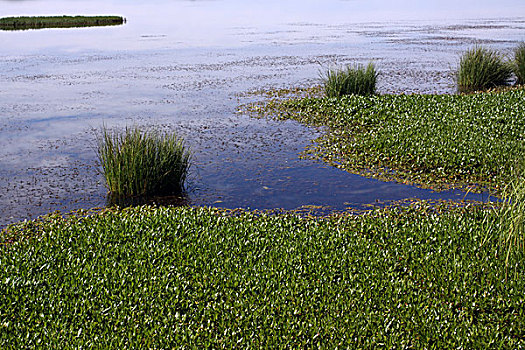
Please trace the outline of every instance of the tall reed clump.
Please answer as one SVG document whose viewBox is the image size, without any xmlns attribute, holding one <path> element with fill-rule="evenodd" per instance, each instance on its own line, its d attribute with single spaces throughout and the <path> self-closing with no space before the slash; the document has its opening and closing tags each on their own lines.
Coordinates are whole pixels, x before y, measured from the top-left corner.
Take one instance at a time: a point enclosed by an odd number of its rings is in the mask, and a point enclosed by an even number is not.
<svg viewBox="0 0 525 350">
<path fill-rule="evenodd" d="M 461 58 L 457 75 L 458 91 L 464 93 L 483 90 L 500 86 L 508 85 L 512 77 L 513 70 L 512 65 L 504 61 L 498 52 L 493 50 L 482 47 L 474 47 L 466 52 Z"/>
<path fill-rule="evenodd" d="M 500 246 L 504 249 L 506 266 L 513 255 L 525 253 L 525 173 L 522 173 L 509 183 L 503 192 L 504 201 L 500 209 L 498 226 L 500 230 Z"/>
<path fill-rule="evenodd" d="M 371 95 L 376 93 L 376 83 L 378 74 L 373 63 L 369 63 L 366 68 L 362 65 L 357 65 L 353 67 L 349 66 L 342 68 L 329 69 L 323 76 L 323 85 L 325 93 L 329 97 L 340 97 L 346 95 Z"/>
<path fill-rule="evenodd" d="M 111 132 L 104 126 L 98 138 L 98 155 L 106 181 L 108 189 L 112 195 L 125 197 L 132 196 L 144 196 L 162 194 L 179 194 L 183 192 L 184 184 L 190 164 L 191 155 L 182 138 L 172 134 L 153 132 L 143 132 L 137 127 L 127 128 L 122 132 Z"/>
<path fill-rule="evenodd" d="M 514 66 L 514 72 L 517 78 L 517 82 L 516 83 L 520 85 L 525 84 L 525 42 L 523 42 L 515 49 Z"/>
</svg>

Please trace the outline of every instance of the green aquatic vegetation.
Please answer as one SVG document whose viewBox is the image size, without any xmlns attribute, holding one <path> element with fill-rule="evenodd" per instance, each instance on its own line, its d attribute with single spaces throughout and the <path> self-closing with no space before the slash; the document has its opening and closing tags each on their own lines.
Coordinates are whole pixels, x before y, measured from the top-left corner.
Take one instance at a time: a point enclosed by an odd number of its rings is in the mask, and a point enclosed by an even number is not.
<svg viewBox="0 0 525 350">
<path fill-rule="evenodd" d="M 309 125 L 324 127 L 325 133 L 306 151 L 306 155 L 324 160 L 333 165 L 362 175 L 417 184 L 424 187 L 438 188 L 475 186 L 472 190 L 487 188 L 499 193 L 512 178 L 517 163 L 525 157 L 525 89 L 511 89 L 506 91 L 465 95 L 393 95 L 371 96 L 347 96 L 340 98 L 293 98 L 268 100 L 265 105 L 256 105 L 254 109 L 259 114 L 271 115 L 284 119 L 294 119 Z"/>
<path fill-rule="evenodd" d="M 525 180 L 523 174 L 510 181 L 503 192 L 504 201 L 500 209 L 498 228 L 500 232 L 499 238 L 501 246 L 505 249 L 506 263 L 508 266 L 511 255 L 522 255 L 525 251 Z"/>
<path fill-rule="evenodd" d="M 329 69 L 327 71 L 322 77 L 325 94 L 329 97 L 340 97 L 346 95 L 370 95 L 375 94 L 376 89 L 377 73 L 373 63 L 369 63 L 366 68 L 360 64 L 353 67 L 347 66 L 343 68 Z"/>
<path fill-rule="evenodd" d="M 117 131 L 113 132 L 104 127 L 101 131 L 98 140 L 98 155 L 108 189 L 113 196 L 145 196 L 163 194 L 179 194 L 183 192 L 185 180 L 189 169 L 191 155 L 182 138 L 174 134 L 163 134 L 151 131 L 141 131 L 138 127 L 127 128 L 122 132 Z"/>
<path fill-rule="evenodd" d="M 517 78 L 517 84 L 525 84 L 525 42 L 519 45 L 515 50 L 514 65 L 514 71 Z"/>
<path fill-rule="evenodd" d="M 271 216 L 246 212 L 230 213 L 215 209 L 138 207 L 121 210 L 109 210 L 97 215 L 78 215 L 67 218 L 53 215 L 41 221 L 23 223 L 9 227 L 2 235 L 0 249 L 0 348 L 249 348 L 367 348 L 390 347 L 454 349 L 459 347 L 470 348 L 519 348 L 525 346 L 525 284 L 523 264 L 517 264 L 517 278 L 505 280 L 506 270 L 495 241 L 484 242 L 483 221 L 498 222 L 496 211 L 486 213 L 480 209 L 437 212 L 420 203 L 410 208 L 373 211 L 364 215 L 306 219 L 291 215 Z M 511 263 L 521 262 L 524 256 L 512 256 Z"/>
<path fill-rule="evenodd" d="M 481 91 L 500 86 L 504 86 L 509 84 L 512 77 L 512 65 L 505 61 L 497 51 L 482 47 L 476 47 L 469 50 L 461 57 L 457 77 L 458 88 L 459 92 L 467 93 L 475 91 Z"/>
<path fill-rule="evenodd" d="M 54 28 L 83 27 L 99 26 L 120 25 L 126 21 L 123 17 L 117 16 L 37 16 L 35 17 L 10 17 L 0 18 L 0 30 L 24 30 L 31 29 Z"/>
</svg>

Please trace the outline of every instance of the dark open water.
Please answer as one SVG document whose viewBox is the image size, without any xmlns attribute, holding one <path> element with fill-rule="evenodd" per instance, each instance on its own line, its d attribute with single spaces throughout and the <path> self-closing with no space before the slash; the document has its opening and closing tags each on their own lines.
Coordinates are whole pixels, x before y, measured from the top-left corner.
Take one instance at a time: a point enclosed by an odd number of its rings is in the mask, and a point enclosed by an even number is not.
<svg viewBox="0 0 525 350">
<path fill-rule="evenodd" d="M 104 124 L 110 127 L 140 126 L 176 131 L 186 138 L 194 153 L 194 163 L 188 186 L 187 204 L 265 209 L 274 208 L 294 209 L 306 205 L 323 205 L 339 211 L 350 205 L 360 208 L 375 201 L 394 201 L 408 198 L 481 200 L 484 196 L 452 192 L 435 193 L 410 186 L 362 178 L 315 162 L 299 159 L 298 155 L 319 132 L 296 123 L 254 119 L 236 112 L 239 105 L 252 100 L 244 93 L 262 89 L 315 85 L 321 68 L 335 64 L 375 62 L 380 71 L 379 87 L 380 93 L 451 93 L 455 92 L 454 73 L 461 53 L 476 44 L 484 44 L 508 53 L 525 37 L 525 4 L 522 0 L 484 1 L 385 1 L 294 0 L 280 1 L 214 0 L 203 1 L 61 0 L 0 0 L 0 17 L 19 15 L 122 15 L 128 19 L 127 25 L 116 27 L 0 32 L 0 226 L 58 210 L 98 207 L 106 205 L 106 191 L 97 167 L 94 132 Z"/>
</svg>

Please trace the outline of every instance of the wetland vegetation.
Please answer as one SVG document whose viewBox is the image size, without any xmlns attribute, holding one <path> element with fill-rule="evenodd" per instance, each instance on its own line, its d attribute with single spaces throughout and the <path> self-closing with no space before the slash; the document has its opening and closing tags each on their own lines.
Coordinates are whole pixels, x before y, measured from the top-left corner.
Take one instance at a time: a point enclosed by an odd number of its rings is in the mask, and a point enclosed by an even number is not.
<svg viewBox="0 0 525 350">
<path fill-rule="evenodd" d="M 515 50 L 514 67 L 514 71 L 517 78 L 517 84 L 521 84 L 519 85 L 525 84 L 525 42 L 522 42 Z"/>
<path fill-rule="evenodd" d="M 58 347 L 153 348 L 184 347 L 213 348 L 249 347 L 258 348 L 376 347 L 397 348 L 518 348 L 525 343 L 524 279 L 523 250 L 513 254 L 505 264 L 506 250 L 498 241 L 498 211 L 477 207 L 442 210 L 419 203 L 409 208 L 379 209 L 360 216 L 348 215 L 319 218 L 301 218 L 295 215 L 272 216 L 247 212 L 200 208 L 164 208 L 142 207 L 106 211 L 89 217 L 81 213 L 68 218 L 52 215 L 38 222 L 27 222 L 12 226 L 4 233 L 0 253 L 0 291 L 4 297 L 0 301 L 0 346 L 7 348 L 23 339 L 27 347 Z"/>
<path fill-rule="evenodd" d="M 163 134 L 152 131 L 143 131 L 136 127 L 127 128 L 123 131 L 111 131 L 104 127 L 101 131 L 98 140 L 98 155 L 109 192 L 114 196 L 125 197 L 181 194 L 184 190 L 184 184 L 190 165 L 191 153 L 185 144 L 183 139 L 174 134 Z"/>
<path fill-rule="evenodd" d="M 519 87 L 462 95 L 346 95 L 338 97 L 319 96 L 319 87 L 300 97 L 276 92 L 277 97 L 249 107 L 252 112 L 324 128 L 325 134 L 305 153 L 354 173 L 437 188 L 462 187 L 472 190 L 488 189 L 506 200 L 496 205 L 431 205 L 420 201 L 409 206 L 375 209 L 361 215 L 335 214 L 324 217 L 300 216 L 296 214 L 269 215 L 259 212 L 184 207 L 178 208 L 143 206 L 124 209 L 110 208 L 97 213 L 83 211 L 67 216 L 53 213 L 39 220 L 11 225 L 0 234 L 0 293 L 7 296 L 0 301 L 0 347 L 9 347 L 23 338 L 27 347 L 50 347 L 165 348 L 174 346 L 204 348 L 348 348 L 519 348 L 525 346 L 524 211 L 525 188 L 522 173 L 525 150 L 525 88 Z M 101 164 L 122 164 L 108 167 L 110 172 L 135 163 L 118 182 L 130 187 L 134 172 L 163 162 L 135 160 L 136 151 L 120 152 L 128 145 L 139 145 L 150 136 L 135 129 L 122 134 L 102 133 L 99 150 Z M 141 179 L 136 187 L 140 193 L 145 182 Z"/>
<path fill-rule="evenodd" d="M 355 94 L 358 95 L 372 95 L 376 93 L 376 83 L 378 74 L 373 63 L 369 63 L 366 67 L 358 65 L 353 67 L 352 66 L 348 66 L 341 68 L 329 68 L 323 77 L 323 88 L 327 97 L 338 97 Z"/>
<path fill-rule="evenodd" d="M 461 58 L 458 73 L 458 91 L 465 93 L 476 91 L 480 91 L 501 86 L 509 85 L 511 81 L 513 70 L 512 63 L 505 61 L 501 55 L 497 51 L 490 49 L 478 46 L 467 51 Z"/>
<path fill-rule="evenodd" d="M 10 17 L 0 18 L 0 30 L 25 30 L 32 29 L 55 28 L 86 27 L 120 25 L 125 23 L 125 19 L 120 16 L 37 16 L 35 17 Z"/>
<path fill-rule="evenodd" d="M 293 119 L 309 125 L 327 127 L 326 132 L 305 153 L 351 172 L 383 179 L 395 180 L 432 188 L 462 187 L 474 190 L 488 189 L 496 193 L 502 190 L 513 177 L 514 170 L 518 168 L 525 155 L 525 146 L 523 142 L 523 131 L 525 127 L 525 88 L 513 88 L 508 90 L 466 95 L 408 95 L 346 96 L 339 98 L 317 97 L 295 98 L 274 98 L 261 105 L 251 105 L 251 110 L 259 114 L 271 115 L 281 119 Z"/>
</svg>

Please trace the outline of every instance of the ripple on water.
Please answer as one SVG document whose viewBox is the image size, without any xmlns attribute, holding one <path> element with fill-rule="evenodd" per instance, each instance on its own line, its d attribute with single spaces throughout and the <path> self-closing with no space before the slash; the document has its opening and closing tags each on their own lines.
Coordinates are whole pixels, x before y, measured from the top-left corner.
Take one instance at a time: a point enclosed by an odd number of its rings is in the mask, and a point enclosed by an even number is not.
<svg viewBox="0 0 525 350">
<path fill-rule="evenodd" d="M 253 100 L 246 92 L 275 88 L 311 85 L 317 81 L 320 70 L 330 65 L 374 61 L 381 72 L 379 87 L 381 93 L 451 93 L 455 92 L 454 71 L 460 53 L 474 42 L 490 43 L 504 51 L 512 48 L 525 27 L 525 22 L 503 19 L 495 22 L 473 21 L 468 23 L 447 21 L 429 26 L 418 22 L 339 24 L 303 22 L 288 22 L 286 29 L 274 30 L 252 29 L 255 35 L 247 34 L 245 26 L 230 26 L 230 32 L 252 38 L 255 44 L 250 46 L 183 48 L 169 46 L 124 50 L 101 49 L 95 53 L 88 49 L 72 52 L 48 48 L 45 54 L 11 54 L 0 58 L 0 219 L 0 225 L 38 216 L 54 210 L 66 211 L 105 205 L 107 200 L 102 178 L 98 170 L 95 148 L 95 131 L 103 125 L 119 128 L 131 125 L 174 131 L 184 136 L 194 153 L 194 162 L 189 179 L 185 203 L 193 205 L 212 205 L 230 208 L 270 209 L 275 208 L 294 209 L 307 205 L 327 207 L 337 210 L 414 197 L 428 199 L 486 199 L 481 196 L 453 191 L 438 193 L 409 186 L 359 177 L 314 161 L 299 159 L 298 155 L 321 131 L 289 121 L 283 122 L 254 118 L 236 113 L 238 106 Z M 139 39 L 169 39 L 167 34 L 144 34 Z M 44 32 L 52 40 L 58 32 Z"/>
</svg>

